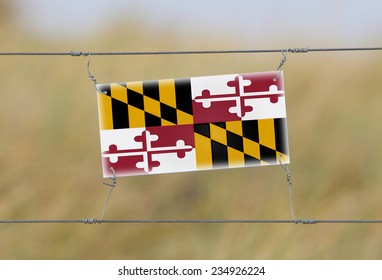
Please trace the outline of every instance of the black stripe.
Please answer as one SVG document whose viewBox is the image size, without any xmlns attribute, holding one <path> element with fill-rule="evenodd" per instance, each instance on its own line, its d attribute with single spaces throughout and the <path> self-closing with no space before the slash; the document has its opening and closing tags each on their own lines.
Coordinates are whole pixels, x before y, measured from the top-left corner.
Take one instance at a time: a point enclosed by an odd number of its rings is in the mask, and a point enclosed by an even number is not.
<svg viewBox="0 0 382 280">
<path fill-rule="evenodd" d="M 276 151 L 260 144 L 260 154 L 261 160 L 272 164 L 276 163 Z"/>
<path fill-rule="evenodd" d="M 211 142 L 213 167 L 218 168 L 223 168 L 228 167 L 228 155 L 227 146 L 219 143 L 213 140 Z"/>
<path fill-rule="evenodd" d="M 248 120 L 246 121 L 242 121 L 242 126 L 243 136 L 253 141 L 258 143 L 259 141 L 258 122 L 257 120 Z"/>
<path fill-rule="evenodd" d="M 143 95 L 130 89 L 127 89 L 127 92 L 128 104 L 141 110 L 144 110 L 144 100 Z"/>
<path fill-rule="evenodd" d="M 143 89 L 143 95 L 151 98 L 155 100 L 159 101 L 159 84 L 157 80 L 152 80 L 154 81 L 145 81 L 142 83 Z"/>
<path fill-rule="evenodd" d="M 244 154 L 244 159 L 245 165 L 249 166 L 260 165 L 260 160 L 251 156 L 247 154 Z"/>
<path fill-rule="evenodd" d="M 127 104 L 120 101 L 112 98 L 112 108 L 113 124 L 113 129 L 129 128 L 129 126 L 128 105 Z"/>
<path fill-rule="evenodd" d="M 175 124 L 177 124 L 177 114 L 176 109 L 163 103 L 160 103 L 160 109 L 161 117 L 166 120 Z"/>
<path fill-rule="evenodd" d="M 227 131 L 227 145 L 230 147 L 242 152 L 244 151 L 243 144 L 243 138 L 240 136 L 236 134 L 229 131 Z"/>
<path fill-rule="evenodd" d="M 285 118 L 279 118 L 274 120 L 275 137 L 276 145 L 276 150 L 284 154 L 288 155 L 289 153 L 288 145 L 287 128 L 287 123 Z"/>
<path fill-rule="evenodd" d="M 145 112 L 145 123 L 146 127 L 155 126 L 161 126 L 161 118 L 158 117 L 147 112 Z"/>
<path fill-rule="evenodd" d="M 208 138 L 210 138 L 210 127 L 208 123 L 203 123 L 205 124 L 194 124 L 194 132 L 202 135 Z"/>
<path fill-rule="evenodd" d="M 191 80 L 189 79 L 175 79 L 175 87 L 176 101 L 176 105 L 177 109 L 178 109 L 189 114 L 193 115 L 192 105 L 191 84 Z"/>
<path fill-rule="evenodd" d="M 226 123 L 224 122 L 215 122 L 217 123 L 212 123 L 215 125 L 222 128 L 226 129 Z"/>
</svg>

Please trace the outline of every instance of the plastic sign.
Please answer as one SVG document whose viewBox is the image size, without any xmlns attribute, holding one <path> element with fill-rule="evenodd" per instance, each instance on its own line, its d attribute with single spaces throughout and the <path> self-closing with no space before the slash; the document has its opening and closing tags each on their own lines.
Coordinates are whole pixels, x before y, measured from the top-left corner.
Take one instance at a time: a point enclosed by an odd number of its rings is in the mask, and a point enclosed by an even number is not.
<svg viewBox="0 0 382 280">
<path fill-rule="evenodd" d="M 98 84 L 98 101 L 103 177 L 113 176 L 110 166 L 114 169 L 117 176 L 139 175 L 227 168 L 269 165 L 283 163 L 289 163 L 285 97 L 283 72 L 275 82 L 278 72 L 264 72 L 258 73 L 197 77 L 190 78 L 104 84 Z"/>
</svg>

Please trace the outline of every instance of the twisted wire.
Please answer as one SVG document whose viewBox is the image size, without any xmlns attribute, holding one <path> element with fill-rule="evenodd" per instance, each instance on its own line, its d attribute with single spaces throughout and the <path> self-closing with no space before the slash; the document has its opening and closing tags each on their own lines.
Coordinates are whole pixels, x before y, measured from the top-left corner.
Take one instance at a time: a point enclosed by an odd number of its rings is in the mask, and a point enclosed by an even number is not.
<svg viewBox="0 0 382 280">
<path fill-rule="evenodd" d="M 107 223 L 120 224 L 124 223 L 135 224 L 155 224 L 159 223 L 164 224 L 230 224 L 307 224 L 311 225 L 316 224 L 382 224 L 382 220 L 365 220 L 343 219 L 330 219 L 322 220 L 310 219 L 288 220 L 261 220 L 257 219 L 227 220 L 222 219 L 210 220 L 212 219 L 206 220 L 189 220 L 155 219 L 144 220 L 134 219 L 107 220 L 93 219 L 77 219 L 67 220 L 63 219 L 45 220 L 0 220 L 0 224 L 73 224 L 77 223 L 88 224 L 96 224 Z"/>
<path fill-rule="evenodd" d="M 336 52 L 359 51 L 381 51 L 382 47 L 358 47 L 336 48 L 309 48 L 305 47 L 303 48 L 296 48 L 274 49 L 247 49 L 239 50 L 241 49 L 227 50 L 200 50 L 166 51 L 139 51 L 99 52 L 86 52 L 80 51 L 58 52 L 0 52 L 0 56 L 71 56 L 75 57 L 92 55 L 93 56 L 106 56 L 125 55 L 129 56 L 140 55 L 186 55 L 209 54 L 234 54 L 257 53 L 277 53 L 284 52 L 297 53 L 320 52 Z"/>
</svg>

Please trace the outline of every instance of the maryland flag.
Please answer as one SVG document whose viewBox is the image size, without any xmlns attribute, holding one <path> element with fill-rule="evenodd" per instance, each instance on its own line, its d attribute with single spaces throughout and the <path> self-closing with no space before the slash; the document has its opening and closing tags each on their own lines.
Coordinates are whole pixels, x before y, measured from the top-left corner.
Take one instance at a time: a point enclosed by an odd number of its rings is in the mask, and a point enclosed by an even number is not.
<svg viewBox="0 0 382 280">
<path fill-rule="evenodd" d="M 112 167 L 117 176 L 122 176 L 216 169 L 223 168 L 257 166 L 279 164 L 279 157 L 283 163 L 289 163 L 285 97 L 282 71 L 278 79 L 273 81 L 279 72 L 266 72 L 262 73 L 238 74 L 177 79 L 104 84 L 97 84 L 100 133 L 102 155 L 103 177 L 113 176 Z"/>
</svg>

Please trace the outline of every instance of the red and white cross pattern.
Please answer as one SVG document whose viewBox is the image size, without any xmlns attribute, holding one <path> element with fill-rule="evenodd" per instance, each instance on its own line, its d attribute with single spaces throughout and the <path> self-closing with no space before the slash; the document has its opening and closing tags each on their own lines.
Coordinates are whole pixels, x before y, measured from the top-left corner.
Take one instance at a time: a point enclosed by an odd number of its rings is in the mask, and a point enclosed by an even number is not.
<svg viewBox="0 0 382 280">
<path fill-rule="evenodd" d="M 204 123 L 228 121 L 241 120 L 268 119 L 269 118 L 281 118 L 286 117 L 284 90 L 282 77 L 274 81 L 275 75 L 270 75 L 267 71 L 262 73 L 256 73 L 237 75 L 227 75 L 191 78 L 194 118 L 196 123 Z"/>
<path fill-rule="evenodd" d="M 104 174 L 110 174 L 109 168 L 112 167 L 118 176 L 125 176 L 132 175 L 177 172 L 195 170 L 196 166 L 193 133 L 193 125 L 184 125 L 182 126 L 171 126 L 107 130 L 101 130 L 101 147 L 103 151 L 103 160 Z"/>
</svg>

